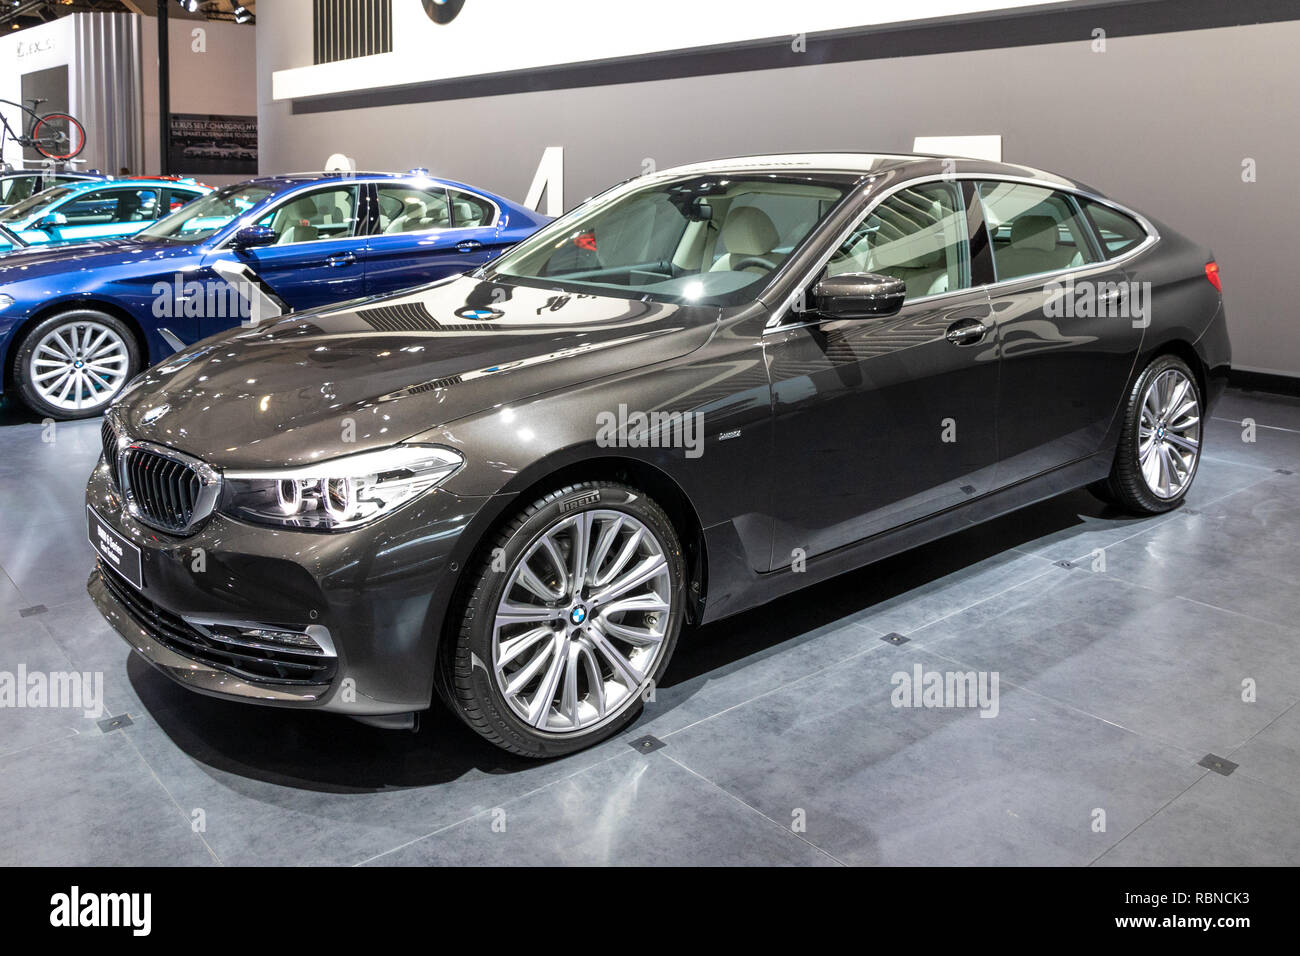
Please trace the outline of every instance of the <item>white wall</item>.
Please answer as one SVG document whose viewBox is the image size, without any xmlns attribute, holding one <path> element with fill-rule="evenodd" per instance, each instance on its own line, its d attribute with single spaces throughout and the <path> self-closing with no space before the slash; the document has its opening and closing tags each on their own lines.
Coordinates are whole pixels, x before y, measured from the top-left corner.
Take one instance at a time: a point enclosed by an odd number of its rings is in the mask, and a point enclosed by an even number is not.
<svg viewBox="0 0 1300 956">
<path fill-rule="evenodd" d="M 40 26 L 0 36 L 0 99 L 20 102 L 22 95 L 21 77 L 28 73 L 59 66 L 69 66 L 70 80 L 76 55 L 70 18 L 61 18 Z M 21 133 L 24 129 L 23 115 L 16 108 L 0 105 L 0 109 L 14 130 Z M 16 167 L 22 165 L 22 149 L 12 144 L 5 144 L 4 160 Z M 74 115 L 76 105 L 70 102 Z"/>
<path fill-rule="evenodd" d="M 320 65 L 286 64 L 273 75 L 274 97 L 283 99 L 546 67 L 608 58 L 625 57 L 851 27 L 969 14 L 988 10 L 1035 6 L 1057 0 L 801 0 L 659 0 L 647 6 L 607 0 L 567 0 L 557 5 L 534 0 L 493 0 L 469 2 L 451 24 L 435 25 L 416 0 L 398 0 L 392 4 L 392 52 Z M 310 41 L 310 3 L 305 11 L 306 35 Z M 274 0 L 278 9 L 286 0 Z"/>
<path fill-rule="evenodd" d="M 170 91 L 170 113 L 255 116 L 258 112 L 257 81 L 256 27 L 223 22 L 171 19 L 169 23 Z M 157 19 L 146 16 L 143 20 L 143 58 L 146 173 L 158 172 L 160 151 Z M 246 177 L 203 174 L 203 180 L 214 185 L 237 181 Z M 196 30 L 204 31 L 201 38 L 195 35 Z M 185 170 L 171 170 L 175 174 L 183 174 Z"/>
</svg>

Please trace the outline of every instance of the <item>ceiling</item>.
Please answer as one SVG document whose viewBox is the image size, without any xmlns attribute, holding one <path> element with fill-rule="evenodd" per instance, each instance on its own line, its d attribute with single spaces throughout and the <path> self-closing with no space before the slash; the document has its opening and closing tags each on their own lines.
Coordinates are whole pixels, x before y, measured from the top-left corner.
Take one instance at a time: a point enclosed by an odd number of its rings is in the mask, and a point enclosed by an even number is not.
<svg viewBox="0 0 1300 956">
<path fill-rule="evenodd" d="M 155 16 L 159 0 L 0 0 L 0 33 L 8 33 L 40 24 L 76 12 L 127 12 Z M 257 6 L 255 0 L 245 0 L 242 4 L 237 0 L 198 0 L 196 12 L 188 12 L 187 5 L 173 0 L 162 0 L 167 4 L 169 17 L 192 19 L 235 20 L 235 9 L 241 6 L 254 15 Z"/>
</svg>

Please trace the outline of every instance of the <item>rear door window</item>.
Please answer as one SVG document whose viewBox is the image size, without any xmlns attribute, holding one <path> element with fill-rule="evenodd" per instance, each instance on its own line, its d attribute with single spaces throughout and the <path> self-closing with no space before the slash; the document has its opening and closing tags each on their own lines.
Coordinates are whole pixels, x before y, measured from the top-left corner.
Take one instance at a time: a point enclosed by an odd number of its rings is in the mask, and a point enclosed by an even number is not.
<svg viewBox="0 0 1300 956">
<path fill-rule="evenodd" d="M 1021 183 L 988 181 L 979 183 L 979 192 L 991 241 L 996 279 L 1000 281 L 1066 270 L 1098 261 L 1089 229 L 1073 198 L 1067 194 L 1042 187 Z"/>
<path fill-rule="evenodd" d="M 378 233 L 387 235 L 443 229 L 450 226 L 451 214 L 447 191 L 441 187 L 423 187 L 400 184 L 380 184 L 377 189 L 378 207 Z"/>
<path fill-rule="evenodd" d="M 491 225 L 495 214 L 493 205 L 483 198 L 473 194 L 457 190 L 450 190 L 450 195 L 452 214 L 452 224 L 454 228 L 471 228 Z"/>
</svg>

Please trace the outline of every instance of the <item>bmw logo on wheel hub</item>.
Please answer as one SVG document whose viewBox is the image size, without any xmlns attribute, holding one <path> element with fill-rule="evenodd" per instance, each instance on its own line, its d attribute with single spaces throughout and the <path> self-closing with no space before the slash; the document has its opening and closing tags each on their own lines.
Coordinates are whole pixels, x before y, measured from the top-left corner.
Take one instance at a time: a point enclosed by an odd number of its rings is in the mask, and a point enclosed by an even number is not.
<svg viewBox="0 0 1300 956">
<path fill-rule="evenodd" d="M 582 625 L 585 621 L 587 617 L 586 609 L 580 605 L 574 607 L 571 611 L 569 616 L 573 625 L 578 626 Z"/>
</svg>

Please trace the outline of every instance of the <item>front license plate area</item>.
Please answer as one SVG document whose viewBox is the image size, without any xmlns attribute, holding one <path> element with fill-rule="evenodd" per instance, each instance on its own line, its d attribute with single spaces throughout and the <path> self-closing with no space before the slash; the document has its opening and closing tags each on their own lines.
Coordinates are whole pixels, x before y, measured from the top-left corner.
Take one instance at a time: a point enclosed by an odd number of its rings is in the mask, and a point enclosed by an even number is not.
<svg viewBox="0 0 1300 956">
<path fill-rule="evenodd" d="M 88 537 L 97 554 L 106 564 L 140 591 L 143 587 L 142 574 L 142 554 L 140 548 L 128 540 L 105 522 L 92 507 L 87 506 L 88 522 Z"/>
</svg>

